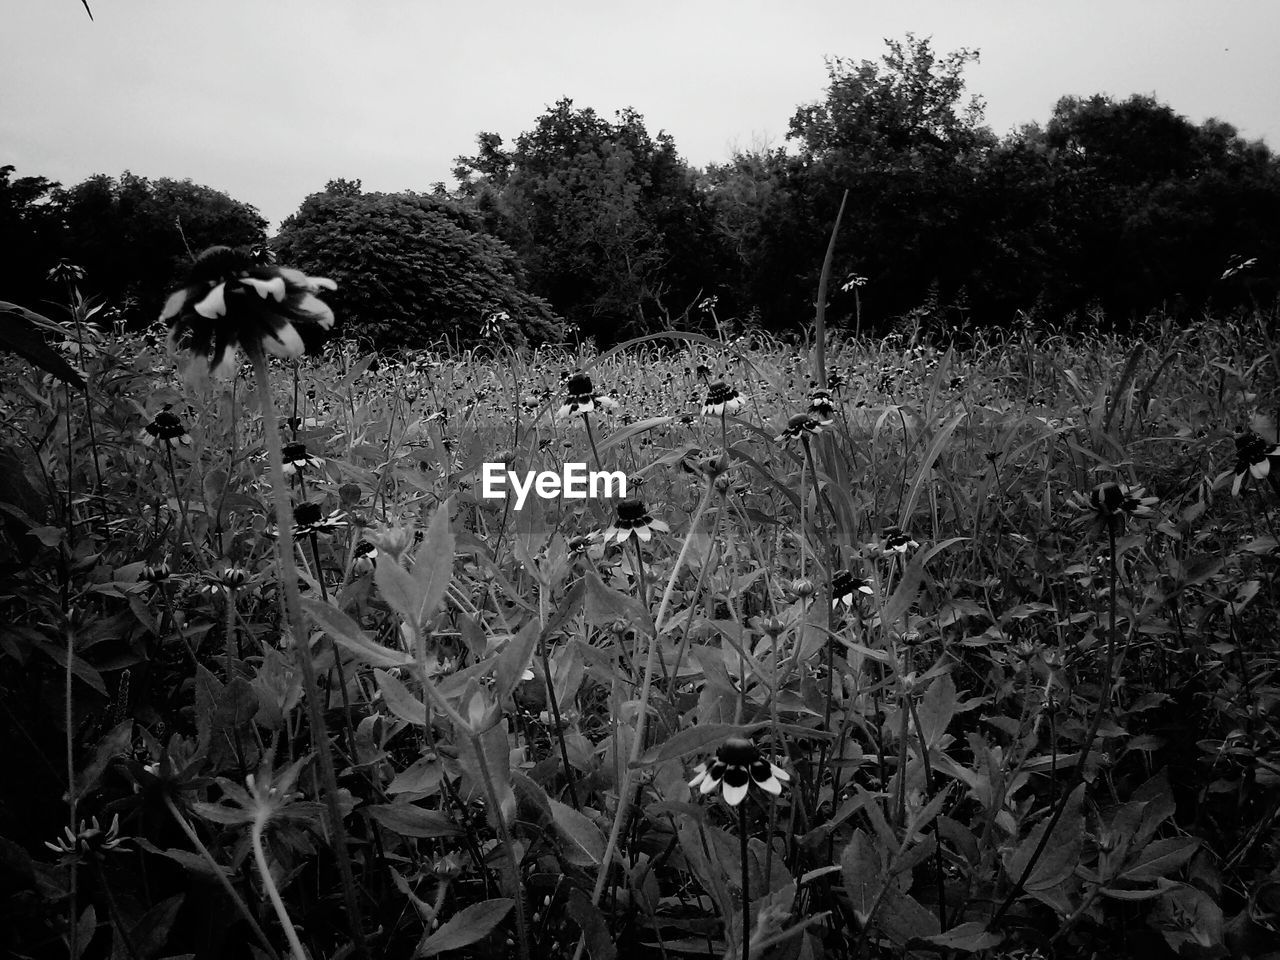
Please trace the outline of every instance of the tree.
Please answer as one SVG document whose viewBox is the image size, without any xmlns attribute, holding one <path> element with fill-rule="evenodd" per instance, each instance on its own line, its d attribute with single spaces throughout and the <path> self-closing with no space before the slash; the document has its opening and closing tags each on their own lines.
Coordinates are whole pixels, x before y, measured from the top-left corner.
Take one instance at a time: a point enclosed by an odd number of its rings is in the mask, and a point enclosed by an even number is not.
<svg viewBox="0 0 1280 960">
<path fill-rule="evenodd" d="M 58 210 L 52 199 L 61 185 L 40 176 L 13 178 L 14 166 L 0 166 L 0 248 L 6 252 L 0 259 L 0 298 L 35 308 L 44 298 L 57 292 L 46 280 L 46 274 L 58 261 L 61 249 L 62 231 Z"/>
<path fill-rule="evenodd" d="M 186 180 L 163 178 L 153 181 L 125 172 L 117 179 L 98 174 L 54 196 L 65 231 L 61 255 L 85 269 L 84 292 L 101 295 L 112 305 L 135 312 L 148 320 L 157 316 L 167 292 L 184 278 L 197 252 L 216 244 L 251 247 L 265 244 L 267 223 L 252 206 L 236 200 L 221 191 Z"/>
<path fill-rule="evenodd" d="M 521 267 L 511 248 L 484 232 L 480 219 L 452 200 L 414 193 L 360 193 L 358 181 L 338 181 L 305 199 L 298 212 L 285 220 L 274 243 L 280 260 L 336 282 L 339 290 L 328 298 L 339 317 L 340 329 L 381 346 L 425 346 L 445 336 L 465 341 L 477 339 L 486 320 L 497 315 L 509 340 L 557 340 L 561 335 L 560 322 L 546 302 L 524 291 Z"/>
<path fill-rule="evenodd" d="M 697 177 L 679 156 L 673 140 L 665 132 L 651 138 L 639 113 L 627 108 L 611 123 L 588 108 L 578 110 L 568 98 L 558 101 L 507 151 L 497 133 L 480 133 L 476 156 L 457 158 L 458 195 L 482 217 L 487 228 L 511 244 L 526 265 L 532 288 L 587 333 L 607 342 L 647 331 L 683 312 L 698 297 L 714 255 L 710 212 L 697 188 Z"/>
</svg>

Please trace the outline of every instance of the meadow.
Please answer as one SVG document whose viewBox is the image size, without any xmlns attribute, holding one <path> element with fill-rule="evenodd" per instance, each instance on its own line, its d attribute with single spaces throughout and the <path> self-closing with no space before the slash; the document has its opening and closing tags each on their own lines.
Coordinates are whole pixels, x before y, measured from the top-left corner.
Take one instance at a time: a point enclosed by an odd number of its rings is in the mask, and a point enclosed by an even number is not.
<svg viewBox="0 0 1280 960">
<path fill-rule="evenodd" d="M 658 334 L 611 349 L 482 347 L 374 356 L 338 339 L 297 361 L 258 361 L 195 389 L 180 382 L 160 331 L 98 330 L 81 302 L 57 347 L 85 379 L 83 391 L 10 357 L 1 386 L 0 738 L 6 771 L 0 799 L 6 949 L 25 957 L 700 957 L 1280 957 L 1280 719 L 1276 708 L 1278 367 L 1273 318 L 1259 313 L 1182 328 L 1156 322 L 1134 333 L 969 332 L 963 344 L 906 332 L 884 339 L 832 336 L 818 371 L 813 347 L 756 335 Z M 627 474 L 629 498 L 513 503 L 479 496 L 483 463 L 557 472 L 568 462 Z"/>
</svg>

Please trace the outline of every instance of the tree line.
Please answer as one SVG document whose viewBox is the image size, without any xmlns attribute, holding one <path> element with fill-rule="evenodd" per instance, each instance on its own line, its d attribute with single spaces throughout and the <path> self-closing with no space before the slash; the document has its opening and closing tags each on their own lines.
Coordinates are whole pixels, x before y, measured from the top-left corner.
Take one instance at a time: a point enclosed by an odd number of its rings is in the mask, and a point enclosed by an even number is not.
<svg viewBox="0 0 1280 960">
<path fill-rule="evenodd" d="M 966 95 L 964 73 L 977 51 L 936 54 L 928 40 L 908 35 L 875 60 L 830 59 L 824 97 L 795 110 L 784 145 L 746 149 L 701 170 L 685 162 L 669 134 L 651 135 L 641 114 L 627 108 L 610 119 L 562 98 L 508 145 L 497 132 L 479 133 L 475 154 L 456 158 L 453 183 L 397 194 L 367 192 L 358 180 L 336 179 L 305 200 L 271 240 L 255 208 L 190 181 L 97 176 L 70 188 L 0 167 L 0 241 L 10 253 L 0 265 L 0 297 L 30 303 L 50 295 L 44 274 L 60 259 L 85 268 L 85 286 L 124 312 L 148 317 L 197 250 L 214 242 L 272 249 L 282 260 L 339 281 L 338 305 L 348 333 L 386 347 L 499 335 L 536 340 L 564 338 L 569 328 L 606 343 L 672 326 L 715 331 L 731 322 L 775 332 L 797 331 L 812 319 L 821 263 L 838 210 L 844 205 L 827 305 L 828 323 L 873 331 L 901 319 L 939 330 L 1028 322 L 1070 327 L 1101 322 L 1121 326 L 1159 311 L 1187 321 L 1203 314 L 1272 304 L 1280 288 L 1280 162 L 1263 142 L 1249 142 L 1223 120 L 1194 123 L 1150 95 L 1063 97 L 1049 119 L 998 137 L 984 123 L 982 98 Z"/>
</svg>

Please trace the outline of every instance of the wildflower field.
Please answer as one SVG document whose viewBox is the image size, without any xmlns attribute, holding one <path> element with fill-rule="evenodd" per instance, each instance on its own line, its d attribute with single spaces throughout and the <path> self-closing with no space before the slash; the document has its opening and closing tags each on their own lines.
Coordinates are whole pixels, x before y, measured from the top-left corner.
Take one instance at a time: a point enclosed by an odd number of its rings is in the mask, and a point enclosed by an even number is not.
<svg viewBox="0 0 1280 960">
<path fill-rule="evenodd" d="M 973 336 L 962 346 L 914 337 L 830 340 L 822 354 L 760 336 L 653 335 L 607 351 L 505 347 L 373 356 L 337 339 L 302 356 L 304 322 L 327 326 L 323 283 L 276 267 L 180 291 L 166 308 L 184 363 L 227 376 L 181 378 L 163 337 L 100 331 L 83 300 L 47 330 L 68 366 L 51 372 L 7 356 L 0 388 L 0 739 L 6 768 L 0 794 L 0 946 L 17 957 L 701 957 L 1280 957 L 1280 688 L 1276 687 L 1278 406 L 1273 316 L 1071 339 L 1032 330 Z M 627 497 L 514 501 L 482 497 L 483 464 L 557 473 L 569 462 L 626 475 Z"/>
</svg>

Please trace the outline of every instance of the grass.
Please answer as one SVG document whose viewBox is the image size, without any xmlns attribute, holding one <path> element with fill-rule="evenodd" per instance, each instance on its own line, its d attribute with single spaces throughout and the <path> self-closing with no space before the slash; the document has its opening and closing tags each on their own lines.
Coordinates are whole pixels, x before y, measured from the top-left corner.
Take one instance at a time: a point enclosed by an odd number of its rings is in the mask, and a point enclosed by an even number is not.
<svg viewBox="0 0 1280 960">
<path fill-rule="evenodd" d="M 826 956 L 1240 955 L 1266 946 L 1277 907 L 1280 738 L 1275 718 L 1276 484 L 1253 476 L 1235 498 L 1236 437 L 1249 428 L 1275 439 L 1276 364 L 1262 317 L 1125 336 L 980 335 L 962 349 L 901 338 L 833 342 L 826 357 L 833 407 L 803 440 L 776 439 L 809 406 L 809 355 L 769 338 L 652 337 L 598 355 L 504 348 L 373 358 L 342 344 L 266 375 L 284 436 L 321 460 L 275 482 L 253 376 L 185 393 L 155 342 L 71 329 L 66 347 L 93 388 L 81 398 L 16 365 L 1 391 L 5 456 L 0 692 L 8 773 L 0 829 L 22 918 L 12 937 L 27 955 L 347 955 Z M 502 459 L 518 470 L 559 470 L 566 461 L 625 471 L 664 534 L 605 545 L 616 503 L 564 500 L 521 511 L 479 496 L 481 463 Z M 778 796 L 753 785 L 736 807 L 687 783 L 714 760 L 769 760 L 788 776 Z M 619 407 L 558 421 L 565 376 L 580 366 Z M 1108 481 L 1158 497 L 1152 517 L 1097 513 L 1089 493 Z M 276 537 L 273 491 L 318 505 L 322 522 Z M 283 616 L 277 545 L 294 539 L 300 607 Z M 747 403 L 725 419 L 700 412 L 710 380 L 725 380 Z M 119 814 L 118 837 L 87 831 L 55 853 L 40 841 Z M 187 430 L 180 440 L 139 440 L 166 404 Z M 49 758 L 67 754 L 74 781 Z"/>
</svg>

